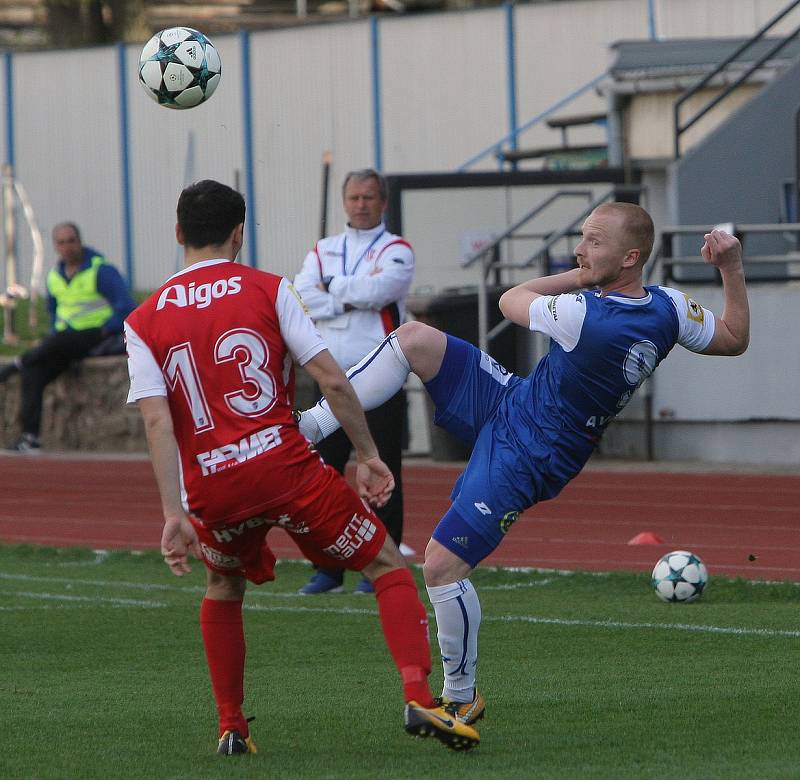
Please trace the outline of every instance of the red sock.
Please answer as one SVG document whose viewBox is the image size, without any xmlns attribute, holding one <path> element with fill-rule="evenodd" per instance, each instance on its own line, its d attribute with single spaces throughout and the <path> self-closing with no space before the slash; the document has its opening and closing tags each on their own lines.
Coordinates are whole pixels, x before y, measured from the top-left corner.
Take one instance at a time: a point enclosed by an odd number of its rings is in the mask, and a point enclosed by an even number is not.
<svg viewBox="0 0 800 780">
<path fill-rule="evenodd" d="M 407 703 L 413 700 L 425 707 L 433 706 L 433 698 L 426 678 L 431 670 L 431 663 L 427 614 L 419 598 L 415 583 L 409 569 L 400 568 L 381 576 L 373 582 L 382 628 L 386 642 L 403 679 L 404 699 Z"/>
<path fill-rule="evenodd" d="M 242 616 L 242 601 L 222 601 L 203 598 L 200 611 L 200 622 L 212 687 L 219 715 L 219 729 L 220 737 L 225 730 L 238 731 L 246 738 L 249 734 L 247 723 L 241 711 L 244 695 L 244 669 L 246 652 Z"/>
</svg>

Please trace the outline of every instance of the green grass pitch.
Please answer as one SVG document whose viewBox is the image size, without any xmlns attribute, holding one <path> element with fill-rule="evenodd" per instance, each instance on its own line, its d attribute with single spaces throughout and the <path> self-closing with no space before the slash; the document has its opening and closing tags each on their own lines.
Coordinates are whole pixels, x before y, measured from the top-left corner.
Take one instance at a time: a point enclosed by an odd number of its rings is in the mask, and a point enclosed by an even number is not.
<svg viewBox="0 0 800 780">
<path fill-rule="evenodd" d="M 473 577 L 483 605 L 479 685 L 487 700 L 487 716 L 479 723 L 482 745 L 468 754 L 451 753 L 434 740 L 415 740 L 403 733 L 401 687 L 379 629 L 373 597 L 364 595 L 296 596 L 311 571 L 303 562 L 281 562 L 276 582 L 248 591 L 245 616 L 248 651 L 246 714 L 258 716 L 251 728 L 260 753 L 231 759 L 215 756 L 216 718 L 200 638 L 197 613 L 205 579 L 199 562 L 188 577 L 174 579 L 156 554 L 111 553 L 0 546 L 0 777 L 7 778 L 592 778 L 796 778 L 800 775 L 799 584 L 756 584 L 713 576 L 705 596 L 693 605 L 666 605 L 656 599 L 644 574 L 565 574 L 516 570 L 478 570 Z M 435 693 L 442 681 L 432 621 Z"/>
</svg>

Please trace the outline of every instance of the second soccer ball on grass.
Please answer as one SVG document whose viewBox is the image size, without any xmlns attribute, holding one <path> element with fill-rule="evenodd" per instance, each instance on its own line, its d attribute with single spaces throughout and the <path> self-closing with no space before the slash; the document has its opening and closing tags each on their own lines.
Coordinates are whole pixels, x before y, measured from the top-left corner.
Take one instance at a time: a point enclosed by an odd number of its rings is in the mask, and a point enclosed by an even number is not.
<svg viewBox="0 0 800 780">
<path fill-rule="evenodd" d="M 686 603 L 694 601 L 701 596 L 708 581 L 708 573 L 705 565 L 699 557 L 688 551 L 673 551 L 663 556 L 654 567 L 652 575 L 652 584 L 656 594 L 664 602 L 681 602 Z"/>
</svg>

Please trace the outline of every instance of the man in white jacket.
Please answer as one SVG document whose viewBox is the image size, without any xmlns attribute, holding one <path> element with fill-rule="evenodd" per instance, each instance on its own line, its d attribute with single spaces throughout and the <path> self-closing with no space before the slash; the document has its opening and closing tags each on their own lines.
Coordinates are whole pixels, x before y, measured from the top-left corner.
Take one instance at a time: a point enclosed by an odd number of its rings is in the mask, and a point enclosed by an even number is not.
<svg viewBox="0 0 800 780">
<path fill-rule="evenodd" d="M 387 200 L 386 181 L 376 170 L 366 169 L 348 173 L 343 184 L 343 206 L 349 221 L 343 233 L 321 239 L 308 254 L 294 283 L 335 360 L 346 371 L 382 342 L 385 337 L 405 321 L 405 301 L 413 278 L 415 261 L 412 246 L 401 237 L 388 232 L 382 220 Z M 406 400 L 402 390 L 384 404 L 368 413 L 367 419 L 381 457 L 395 476 L 396 487 L 391 499 L 378 513 L 393 540 L 400 546 L 403 526 L 403 507 L 401 457 L 406 414 Z M 319 452 L 325 461 L 342 473 L 350 455 L 352 445 L 341 431 L 320 443 Z M 319 569 L 301 592 L 307 594 L 339 592 L 343 589 L 343 571 Z M 371 584 L 364 578 L 356 588 L 356 592 L 372 593 Z"/>
</svg>

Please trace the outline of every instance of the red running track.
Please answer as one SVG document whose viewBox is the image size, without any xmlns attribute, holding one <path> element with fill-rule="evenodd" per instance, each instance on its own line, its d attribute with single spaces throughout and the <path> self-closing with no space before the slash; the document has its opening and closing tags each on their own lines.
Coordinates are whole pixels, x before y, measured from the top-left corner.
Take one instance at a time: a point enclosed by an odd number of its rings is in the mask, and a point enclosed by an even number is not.
<svg viewBox="0 0 800 780">
<path fill-rule="evenodd" d="M 800 580 L 800 474 L 662 472 L 590 466 L 555 498 L 523 514 L 499 549 L 485 562 L 490 565 L 605 571 L 618 569 L 649 571 L 661 555 L 673 549 L 689 549 L 702 557 L 712 572 L 751 579 Z M 36 456 L 0 456 L 0 542 L 100 548 L 150 549 L 159 546 L 161 519 L 157 490 L 149 462 L 141 458 Z M 405 543 L 417 551 L 412 560 L 419 562 L 433 526 L 448 506 L 449 491 L 460 470 L 457 465 L 410 461 L 404 467 L 406 514 Z M 278 557 L 300 557 L 284 531 L 270 532 L 270 544 Z M 665 543 L 656 545 L 631 545 L 627 542 L 642 531 L 655 532 Z"/>
</svg>

